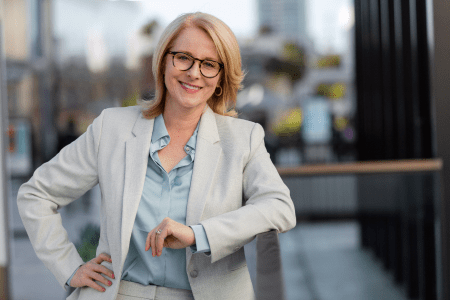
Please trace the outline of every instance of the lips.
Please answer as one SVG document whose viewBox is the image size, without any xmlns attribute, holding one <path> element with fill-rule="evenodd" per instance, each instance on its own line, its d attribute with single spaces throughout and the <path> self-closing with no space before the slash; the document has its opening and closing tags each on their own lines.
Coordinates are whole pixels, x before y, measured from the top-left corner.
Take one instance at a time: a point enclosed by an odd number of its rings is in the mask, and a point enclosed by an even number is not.
<svg viewBox="0 0 450 301">
<path fill-rule="evenodd" d="M 180 82 L 182 88 L 186 90 L 187 92 L 194 93 L 200 90 L 202 87 L 197 86 L 188 84 L 183 82 Z"/>
</svg>

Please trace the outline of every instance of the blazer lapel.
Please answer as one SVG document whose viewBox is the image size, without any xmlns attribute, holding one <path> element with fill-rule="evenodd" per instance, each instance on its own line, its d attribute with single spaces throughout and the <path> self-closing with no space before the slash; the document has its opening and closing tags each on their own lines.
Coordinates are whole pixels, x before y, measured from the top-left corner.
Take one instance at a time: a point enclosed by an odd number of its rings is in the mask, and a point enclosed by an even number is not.
<svg viewBox="0 0 450 301">
<path fill-rule="evenodd" d="M 153 130 L 154 119 L 147 120 L 140 114 L 133 128 L 132 132 L 135 136 L 126 142 L 125 176 L 123 199 L 121 238 L 121 266 L 122 268 L 128 251 L 131 234 L 143 189 L 147 167 L 147 163 L 151 141 L 151 137 Z"/>
<path fill-rule="evenodd" d="M 188 200 L 186 220 L 186 225 L 194 225 L 199 223 L 201 218 L 206 201 L 206 195 L 210 188 L 222 151 L 220 143 L 219 144 L 220 139 L 214 114 L 214 113 L 207 105 L 206 109 L 201 118 L 201 122 L 199 127 L 193 171 L 189 196 Z"/>
</svg>

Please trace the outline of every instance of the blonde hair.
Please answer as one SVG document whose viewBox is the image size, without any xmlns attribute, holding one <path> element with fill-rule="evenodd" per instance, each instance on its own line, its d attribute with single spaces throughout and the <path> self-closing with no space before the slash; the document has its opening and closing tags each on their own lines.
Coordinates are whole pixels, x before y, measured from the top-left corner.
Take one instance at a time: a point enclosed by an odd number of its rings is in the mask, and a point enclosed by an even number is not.
<svg viewBox="0 0 450 301">
<path fill-rule="evenodd" d="M 164 31 L 155 50 L 152 63 L 152 70 L 156 83 L 155 97 L 149 101 L 139 101 L 144 117 L 150 119 L 155 117 L 164 112 L 166 89 L 163 75 L 165 66 L 164 61 L 165 56 L 168 50 L 183 29 L 191 27 L 196 27 L 203 30 L 207 33 L 214 43 L 219 57 L 224 64 L 223 73 L 219 82 L 223 92 L 218 96 L 214 93 L 206 102 L 215 113 L 226 116 L 237 116 L 235 109 L 237 93 L 242 87 L 241 83 L 244 77 L 242 69 L 241 58 L 238 43 L 232 31 L 224 22 L 213 16 L 205 13 L 198 12 L 181 15 L 171 22 Z"/>
</svg>

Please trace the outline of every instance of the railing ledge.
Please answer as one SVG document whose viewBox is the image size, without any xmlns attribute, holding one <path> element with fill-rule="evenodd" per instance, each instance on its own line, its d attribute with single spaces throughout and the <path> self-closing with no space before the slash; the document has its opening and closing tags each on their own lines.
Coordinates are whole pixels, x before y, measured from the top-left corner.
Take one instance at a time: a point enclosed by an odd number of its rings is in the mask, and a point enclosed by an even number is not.
<svg viewBox="0 0 450 301">
<path fill-rule="evenodd" d="M 406 160 L 384 161 L 371 161 L 346 163 L 324 164 L 305 165 L 294 167 L 276 167 L 281 176 L 309 176 L 328 175 L 351 174 L 365 174 L 388 173 L 422 172 L 430 172 L 443 170 L 443 161 L 440 157 L 434 159 L 422 159 Z"/>
</svg>

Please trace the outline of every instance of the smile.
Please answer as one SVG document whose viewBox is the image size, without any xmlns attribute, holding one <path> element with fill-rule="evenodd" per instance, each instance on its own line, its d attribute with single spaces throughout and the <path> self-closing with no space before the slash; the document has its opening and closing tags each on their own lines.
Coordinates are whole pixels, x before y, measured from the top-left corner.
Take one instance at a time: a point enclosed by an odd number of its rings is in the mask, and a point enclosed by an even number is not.
<svg viewBox="0 0 450 301">
<path fill-rule="evenodd" d="M 181 86 L 186 90 L 193 90 L 197 91 L 201 89 L 201 87 L 187 84 L 188 83 L 180 82 Z"/>
</svg>

